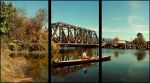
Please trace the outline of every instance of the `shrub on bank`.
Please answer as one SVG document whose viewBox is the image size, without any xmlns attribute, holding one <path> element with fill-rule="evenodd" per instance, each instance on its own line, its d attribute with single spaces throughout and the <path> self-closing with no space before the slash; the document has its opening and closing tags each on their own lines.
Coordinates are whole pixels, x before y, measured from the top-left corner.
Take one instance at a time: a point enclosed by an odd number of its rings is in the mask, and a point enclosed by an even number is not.
<svg viewBox="0 0 150 83">
<path fill-rule="evenodd" d="M 60 48 L 60 46 L 52 40 L 51 41 L 51 52 L 59 52 Z"/>
</svg>

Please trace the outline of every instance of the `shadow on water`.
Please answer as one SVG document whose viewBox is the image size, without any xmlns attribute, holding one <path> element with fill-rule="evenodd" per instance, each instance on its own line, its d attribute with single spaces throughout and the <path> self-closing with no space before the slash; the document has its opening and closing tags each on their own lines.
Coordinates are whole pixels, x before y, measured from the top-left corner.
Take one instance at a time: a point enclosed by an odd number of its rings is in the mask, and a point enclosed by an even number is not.
<svg viewBox="0 0 150 83">
<path fill-rule="evenodd" d="M 24 67 L 24 71 L 22 71 L 24 74 L 26 78 L 31 78 L 32 80 L 32 82 L 48 82 L 48 55 L 47 53 L 43 54 L 35 53 L 21 54 L 23 53 L 13 53 L 9 55 L 12 59 L 16 60 L 16 59 L 21 57 L 26 60 L 25 61 L 24 63 L 27 63 L 23 65 L 26 67 Z"/>
</svg>

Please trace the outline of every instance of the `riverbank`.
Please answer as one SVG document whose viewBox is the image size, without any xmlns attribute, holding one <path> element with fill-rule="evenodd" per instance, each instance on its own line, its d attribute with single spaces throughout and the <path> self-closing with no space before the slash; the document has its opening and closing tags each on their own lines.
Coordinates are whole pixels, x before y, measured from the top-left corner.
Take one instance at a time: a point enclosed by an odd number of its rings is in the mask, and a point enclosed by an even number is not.
<svg viewBox="0 0 150 83">
<path fill-rule="evenodd" d="M 29 66 L 30 68 L 29 63 L 30 61 L 34 61 L 32 59 L 38 60 L 40 63 L 42 59 L 43 57 L 44 59 L 46 53 L 48 56 L 48 52 L 43 52 L 45 51 L 41 52 L 37 51 L 38 52 L 33 51 L 35 52 L 27 52 L 23 51 L 21 52 L 6 50 L 7 49 L 3 50 L 3 52 L 1 52 L 1 82 L 33 82 L 34 80 L 33 78 L 29 77 L 27 77 L 25 72 L 27 72 L 26 69 L 28 69 Z M 48 64 L 48 58 L 46 59 L 45 57 L 44 61 L 41 62 L 45 62 L 43 63 L 45 64 L 46 63 L 48 66 L 47 62 Z M 37 65 L 39 64 L 37 63 L 36 63 Z M 13 54 L 15 55 L 10 55 Z M 28 61 L 26 60 L 29 59 Z M 46 57 L 48 57 L 47 55 Z M 35 56 L 32 56 L 33 55 Z"/>
<path fill-rule="evenodd" d="M 6 50 L 1 50 L 4 52 L 1 52 L 1 82 L 21 82 L 22 79 L 25 78 L 24 74 L 23 73 L 23 69 L 22 69 L 25 65 L 26 64 L 24 59 L 20 58 L 21 59 L 14 60 L 10 57 L 8 55 L 12 52 L 9 50 L 4 49 Z M 28 81 L 27 79 L 26 81 Z"/>
<path fill-rule="evenodd" d="M 13 39 L 8 37 L 9 36 L 1 36 L 1 54 L 1 82 L 33 82 L 34 80 L 34 79 L 30 77 L 26 77 L 25 73 L 28 66 L 28 62 L 25 60 L 30 59 L 32 62 L 32 59 L 35 59 L 40 58 L 36 61 L 40 61 L 44 57 L 43 55 L 47 54 L 48 56 L 48 37 L 47 30 L 42 30 L 38 33 L 38 40 L 37 42 L 27 41 L 29 40 L 24 41 L 16 40 Z M 47 61 L 48 64 L 48 57 L 47 60 L 45 59 L 44 61 Z M 38 66 L 37 62 L 35 65 L 37 64 Z M 43 62 L 45 63 L 47 62 Z"/>
</svg>

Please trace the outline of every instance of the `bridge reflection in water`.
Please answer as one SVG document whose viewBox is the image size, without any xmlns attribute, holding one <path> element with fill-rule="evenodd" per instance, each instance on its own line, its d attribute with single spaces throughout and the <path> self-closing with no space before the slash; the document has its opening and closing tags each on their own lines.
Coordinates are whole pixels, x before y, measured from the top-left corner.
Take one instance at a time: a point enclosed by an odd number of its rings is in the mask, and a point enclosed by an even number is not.
<svg viewBox="0 0 150 83">
<path fill-rule="evenodd" d="M 57 60 L 60 61 L 74 60 L 79 58 L 79 56 L 80 58 L 83 53 L 85 49 L 85 52 L 86 50 L 87 56 L 91 57 L 95 57 L 99 56 L 99 48 L 91 48 L 87 49 L 89 48 L 83 49 L 84 48 L 81 48 L 77 49 L 70 49 L 61 51 L 61 53 L 52 53 L 51 57 L 51 61 Z"/>
<path fill-rule="evenodd" d="M 86 64 L 82 64 L 70 66 L 60 67 L 55 67 L 51 66 L 51 70 L 52 82 L 72 82 L 73 79 L 76 82 L 87 81 L 91 82 L 90 81 L 98 82 L 99 80 L 98 81 L 99 75 L 99 62 L 95 62 L 97 63 Z M 89 57 L 96 56 L 94 57 L 99 56 L 99 48 L 71 48 L 71 49 L 67 47 L 62 49 L 65 49 L 63 50 L 59 53 L 53 53 L 51 56 L 51 61 L 53 62 L 55 60 L 63 61 L 72 60 L 78 59 L 83 53 L 84 50 L 86 50 L 87 56 L 91 56 Z"/>
<path fill-rule="evenodd" d="M 74 49 L 64 50 L 60 53 L 55 53 L 51 56 L 54 56 L 52 57 L 52 61 L 57 60 L 62 61 L 73 60 L 78 59 L 78 57 L 82 55 L 83 51 L 86 50 L 87 54 L 87 56 L 93 57 L 91 56 L 95 57 L 99 56 L 99 52 L 98 48 L 94 48 L 86 49 L 80 48 L 78 49 Z M 84 68 L 87 68 L 93 65 L 93 66 L 97 64 L 94 63 L 92 64 L 88 64 L 76 65 L 72 66 L 60 67 L 55 68 L 57 67 L 51 67 L 52 69 L 51 70 L 52 76 L 63 76 L 68 74 L 69 73 L 77 72 L 78 71 Z"/>
<path fill-rule="evenodd" d="M 51 67 L 51 75 L 53 76 L 57 76 L 62 77 L 70 73 L 77 72 L 81 70 L 82 69 L 84 69 L 84 72 L 82 73 L 87 74 L 88 72 L 88 67 L 95 66 L 97 66 L 98 63 L 94 63 L 92 64 L 86 64 L 82 65 L 84 64 L 80 65 L 69 66 L 63 67 L 59 67 L 57 68 Z"/>
</svg>

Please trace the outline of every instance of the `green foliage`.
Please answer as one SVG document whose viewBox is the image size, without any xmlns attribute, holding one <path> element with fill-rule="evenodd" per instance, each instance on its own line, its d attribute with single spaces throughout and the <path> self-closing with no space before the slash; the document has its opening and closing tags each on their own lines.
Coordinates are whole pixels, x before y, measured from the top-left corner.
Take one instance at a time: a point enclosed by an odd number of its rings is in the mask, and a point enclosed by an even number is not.
<svg viewBox="0 0 150 83">
<path fill-rule="evenodd" d="M 7 34 L 8 32 L 8 28 L 4 27 L 2 27 L 1 26 L 0 31 L 2 34 Z"/>
<path fill-rule="evenodd" d="M 1 1 L 0 4 L 1 7 L 0 8 L 1 13 L 0 14 L 0 20 L 1 18 L 0 25 L 0 29 L 1 27 L 0 31 L 1 35 L 8 35 L 9 31 L 12 26 L 12 18 L 13 16 L 16 12 L 16 8 L 13 7 L 12 2 L 6 4 L 6 3 L 3 2 L 5 1 Z"/>
</svg>

